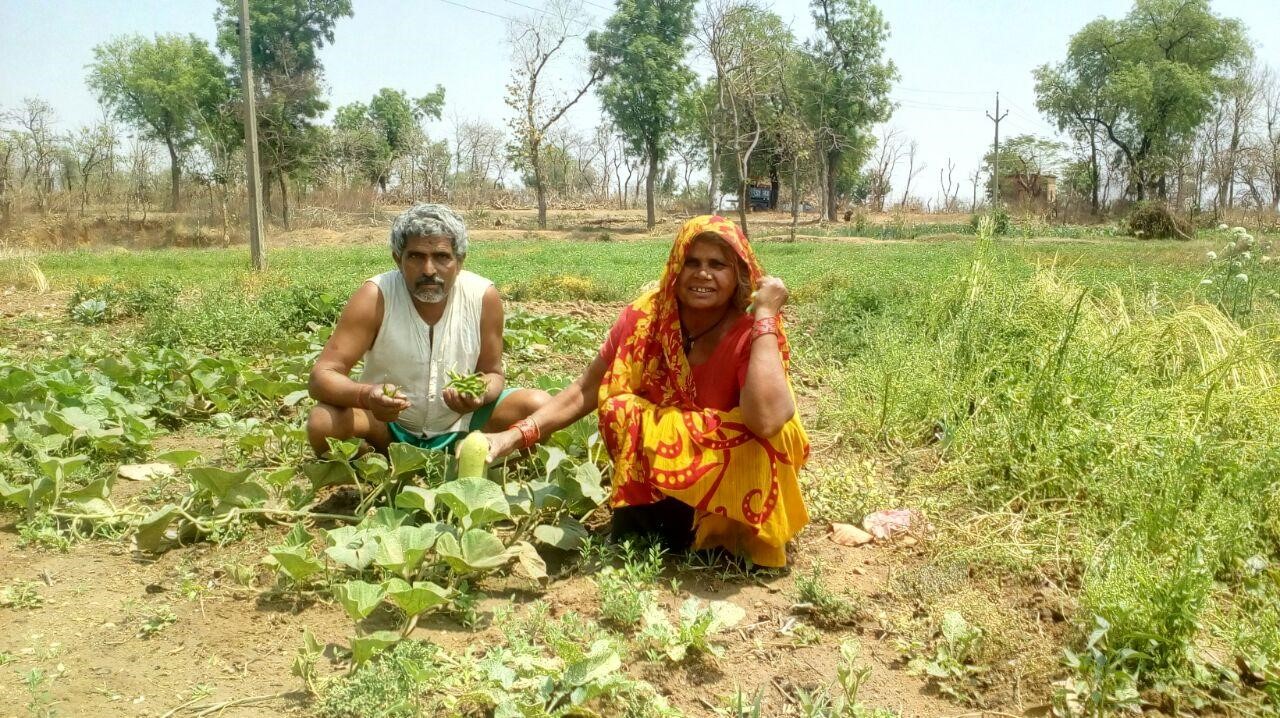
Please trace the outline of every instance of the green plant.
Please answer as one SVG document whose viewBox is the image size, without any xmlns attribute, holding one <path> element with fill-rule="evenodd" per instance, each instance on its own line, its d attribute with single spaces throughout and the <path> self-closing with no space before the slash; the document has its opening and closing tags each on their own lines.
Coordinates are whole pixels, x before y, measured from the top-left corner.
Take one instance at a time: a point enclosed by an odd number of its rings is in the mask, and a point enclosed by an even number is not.
<svg viewBox="0 0 1280 718">
<path fill-rule="evenodd" d="M 1109 650 L 1106 639 L 1111 625 L 1100 616 L 1095 616 L 1095 629 L 1090 634 L 1081 653 L 1065 648 L 1063 662 L 1069 673 L 1068 677 L 1056 682 L 1053 700 L 1054 714 L 1066 718 L 1100 718 L 1123 712 L 1140 713 L 1142 704 L 1138 688 L 1137 670 L 1144 656 L 1129 648 Z"/>
<path fill-rule="evenodd" d="M 600 613 L 603 620 L 618 628 L 630 630 L 639 626 L 646 613 L 655 604 L 656 592 L 651 588 L 662 568 L 662 548 L 657 545 L 651 545 L 642 552 L 631 542 L 624 542 L 618 552 L 621 559 L 621 566 L 604 566 L 592 578 L 600 596 Z"/>
<path fill-rule="evenodd" d="M 645 625 L 637 638 L 645 647 L 650 660 L 668 660 L 675 663 L 706 656 L 717 658 L 723 654 L 723 646 L 713 640 L 717 634 L 732 627 L 741 621 L 745 614 L 743 609 L 728 601 L 712 601 L 704 605 L 697 598 L 690 598 L 681 604 L 675 624 L 670 621 L 665 610 L 657 605 L 649 606 L 643 618 Z"/>
<path fill-rule="evenodd" d="M 0 591 L 0 606 L 18 609 L 34 609 L 42 605 L 43 599 L 38 590 L 38 583 L 20 580 L 16 580 Z"/>
<path fill-rule="evenodd" d="M 170 606 L 166 604 L 161 604 L 138 616 L 139 625 L 136 634 L 138 638 L 148 639 L 157 635 L 169 626 L 177 622 L 177 617 Z"/>
<path fill-rule="evenodd" d="M 54 706 L 56 702 L 48 692 L 49 675 L 40 667 L 34 667 L 21 676 L 28 693 L 28 701 L 26 705 L 27 714 L 33 718 L 52 718 L 57 715 Z"/>
<path fill-rule="evenodd" d="M 917 655 L 909 660 L 908 666 L 912 673 L 926 676 L 942 693 L 964 702 L 973 702 L 978 696 L 977 679 L 986 671 L 986 667 L 973 663 L 983 637 L 981 630 L 968 623 L 959 612 L 949 611 L 942 616 L 937 635 L 923 655 Z"/>
<path fill-rule="evenodd" d="M 819 625 L 831 627 L 852 624 L 862 612 L 860 608 L 850 599 L 832 592 L 822 581 L 822 565 L 816 562 L 810 572 L 800 574 L 796 580 L 796 585 L 799 601 Z"/>
<path fill-rule="evenodd" d="M 836 668 L 837 675 L 835 685 L 814 690 L 797 690 L 795 694 L 796 707 L 801 718 L 897 718 L 898 713 L 887 709 L 866 707 L 859 702 L 859 693 L 872 671 L 871 667 L 858 664 L 860 648 L 856 640 L 850 639 L 842 642 L 839 648 L 840 660 Z"/>
</svg>

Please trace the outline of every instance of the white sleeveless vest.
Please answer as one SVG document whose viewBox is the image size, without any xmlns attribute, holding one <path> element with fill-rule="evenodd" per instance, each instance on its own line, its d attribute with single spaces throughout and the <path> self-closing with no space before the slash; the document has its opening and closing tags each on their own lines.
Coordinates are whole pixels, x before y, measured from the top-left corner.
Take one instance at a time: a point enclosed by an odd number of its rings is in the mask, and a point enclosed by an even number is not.
<svg viewBox="0 0 1280 718">
<path fill-rule="evenodd" d="M 379 287 L 384 303 L 382 322 L 374 342 L 364 359 L 364 366 L 359 381 L 366 383 L 394 383 L 407 397 L 411 404 L 395 421 L 408 432 L 425 437 L 467 430 L 471 415 L 458 415 L 443 402 L 442 393 L 448 382 L 448 370 L 467 375 L 475 371 L 480 351 L 480 324 L 483 295 L 492 282 L 469 271 L 460 271 L 449 293 L 441 319 L 432 327 L 420 318 L 400 270 L 393 270 L 368 279 Z"/>
</svg>

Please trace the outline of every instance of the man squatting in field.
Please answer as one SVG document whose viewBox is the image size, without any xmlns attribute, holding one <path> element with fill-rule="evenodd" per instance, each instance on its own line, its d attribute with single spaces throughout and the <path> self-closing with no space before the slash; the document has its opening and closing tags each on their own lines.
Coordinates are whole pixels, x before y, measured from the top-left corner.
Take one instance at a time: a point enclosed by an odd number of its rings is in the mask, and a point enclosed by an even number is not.
<svg viewBox="0 0 1280 718">
<path fill-rule="evenodd" d="M 506 388 L 502 362 L 504 314 L 500 296 L 491 281 L 462 268 L 468 249 L 467 231 L 460 216 L 446 206 L 420 203 L 396 217 L 389 238 L 392 258 L 397 268 L 366 280 L 349 300 L 310 375 L 309 392 L 317 402 L 306 422 L 309 442 L 319 456 L 328 451 L 327 439 L 362 438 L 380 451 L 394 440 L 448 452 L 469 430 L 499 431 L 523 419 L 550 400 L 547 393 L 537 390 Z M 461 374 L 479 373 L 484 383 L 484 394 L 475 397 L 448 386 L 450 370 Z M 358 380 L 350 378 L 351 369 L 363 358 L 364 368 Z"/>
</svg>

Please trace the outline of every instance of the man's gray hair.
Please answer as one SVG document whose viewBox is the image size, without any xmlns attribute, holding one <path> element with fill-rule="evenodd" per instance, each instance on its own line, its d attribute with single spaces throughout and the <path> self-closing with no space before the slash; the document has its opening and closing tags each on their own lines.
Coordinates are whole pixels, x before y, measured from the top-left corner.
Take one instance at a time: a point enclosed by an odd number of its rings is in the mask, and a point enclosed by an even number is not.
<svg viewBox="0 0 1280 718">
<path fill-rule="evenodd" d="M 398 258 L 402 255 L 407 240 L 412 237 L 448 237 L 451 241 L 453 253 L 460 258 L 466 257 L 468 247 L 468 235 L 463 219 L 454 211 L 448 207 L 440 204 L 423 203 L 414 206 L 400 214 L 394 221 L 390 232 L 389 243 L 393 255 Z"/>
</svg>

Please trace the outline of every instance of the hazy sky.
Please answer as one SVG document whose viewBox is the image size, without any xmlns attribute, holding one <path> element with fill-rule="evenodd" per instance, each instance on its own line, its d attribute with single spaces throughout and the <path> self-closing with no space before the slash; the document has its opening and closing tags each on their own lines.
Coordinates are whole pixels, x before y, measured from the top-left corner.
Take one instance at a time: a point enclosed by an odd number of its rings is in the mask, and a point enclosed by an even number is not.
<svg viewBox="0 0 1280 718">
<path fill-rule="evenodd" d="M 1054 132 L 1036 111 L 1031 70 L 1037 65 L 1062 59 L 1069 36 L 1097 16 L 1121 17 L 1132 4 L 1125 0 L 883 0 L 879 4 L 892 28 L 887 51 L 902 75 L 891 95 L 900 103 L 890 124 L 919 142 L 919 156 L 928 167 L 916 180 L 912 195 L 936 197 L 940 170 L 952 158 L 958 179 L 973 170 L 991 140 L 992 124 L 983 113 L 992 109 L 996 90 L 1009 114 L 1001 126 L 1001 135 Z M 503 104 L 510 57 L 504 41 L 507 18 L 528 17 L 549 0 L 353 0 L 355 16 L 338 21 L 335 43 L 321 51 L 332 106 L 370 98 L 380 87 L 393 87 L 417 96 L 441 84 L 446 88 L 445 120 L 427 127 L 435 137 L 447 136 L 453 118 L 480 118 L 503 125 L 510 110 Z M 0 0 L 0 110 L 16 106 L 24 97 L 37 96 L 53 103 L 63 130 L 95 120 L 101 113 L 84 80 L 94 46 L 120 34 L 194 33 L 213 42 L 215 0 Z M 1280 68 L 1280 0 L 1214 0 L 1215 12 L 1244 20 L 1259 60 Z M 763 0 L 803 39 L 813 34 L 807 0 Z M 600 108 L 590 96 L 567 117 L 574 126 L 585 129 L 598 125 Z M 609 13 L 610 0 L 584 2 L 585 20 L 598 28 Z M 578 64 L 566 66 L 571 77 L 586 55 L 579 42 Z M 960 196 L 969 196 L 967 179 Z"/>
</svg>

